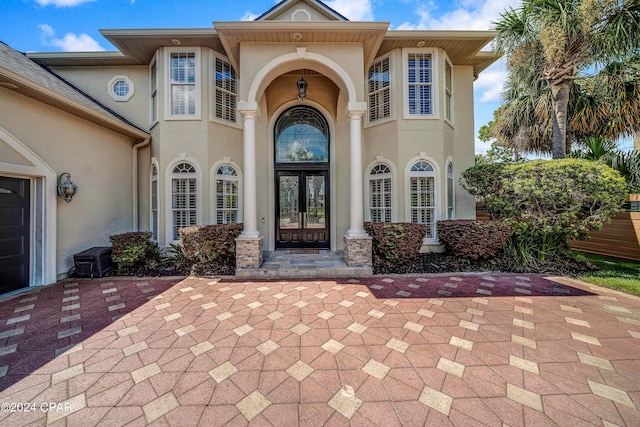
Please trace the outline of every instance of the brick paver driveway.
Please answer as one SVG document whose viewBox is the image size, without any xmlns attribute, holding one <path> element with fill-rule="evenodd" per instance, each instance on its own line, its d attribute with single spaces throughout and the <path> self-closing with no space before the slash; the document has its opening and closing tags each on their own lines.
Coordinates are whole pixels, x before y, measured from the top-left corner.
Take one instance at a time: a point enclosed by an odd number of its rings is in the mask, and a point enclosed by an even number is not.
<svg viewBox="0 0 640 427">
<path fill-rule="evenodd" d="M 549 280 L 537 275 L 452 275 L 396 276 L 330 281 L 263 281 L 247 282 L 209 278 L 69 280 L 0 302 L 0 425 L 141 426 L 146 424 L 180 426 L 203 425 L 424 425 L 489 426 L 550 425 L 640 426 L 640 299 L 565 279 Z"/>
</svg>

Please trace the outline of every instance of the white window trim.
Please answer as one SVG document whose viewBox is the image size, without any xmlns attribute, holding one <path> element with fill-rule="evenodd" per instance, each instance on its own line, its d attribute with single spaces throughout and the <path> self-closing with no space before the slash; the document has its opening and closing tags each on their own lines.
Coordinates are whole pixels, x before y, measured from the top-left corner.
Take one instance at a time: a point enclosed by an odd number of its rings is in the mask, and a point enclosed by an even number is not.
<svg viewBox="0 0 640 427">
<path fill-rule="evenodd" d="M 167 244 L 172 243 L 176 243 L 179 241 L 173 239 L 173 229 L 174 221 L 172 203 L 172 178 L 174 178 L 173 169 L 178 163 L 187 162 L 191 164 L 196 171 L 196 224 L 202 224 L 202 179 L 201 168 L 196 160 L 182 153 L 181 156 L 170 162 L 165 171 L 165 234 L 165 240 Z"/>
<path fill-rule="evenodd" d="M 239 113 L 236 102 L 236 121 L 231 121 L 216 117 L 216 90 L 217 90 L 215 78 L 215 69 L 216 71 L 215 62 L 217 58 L 228 63 L 232 68 L 233 66 L 228 58 L 210 49 L 209 73 L 209 85 L 210 89 L 209 94 L 210 116 L 209 120 L 218 123 L 235 128 L 242 129 L 242 123 L 240 119 L 240 111 Z M 236 97 L 237 101 L 239 98 L 239 94 L 240 82 L 237 70 L 236 71 L 236 86 L 237 90 Z"/>
<path fill-rule="evenodd" d="M 369 201 L 370 199 L 370 190 L 369 181 L 371 172 L 375 165 L 382 164 L 388 166 L 391 171 L 391 222 L 398 222 L 397 211 L 398 199 L 397 168 L 392 162 L 382 156 L 376 156 L 375 160 L 369 163 L 365 169 L 364 178 L 364 195 L 365 217 L 365 221 L 371 221 L 371 214 Z"/>
<path fill-rule="evenodd" d="M 437 234 L 437 221 L 442 220 L 442 196 L 439 192 L 441 189 L 441 172 L 438 163 L 432 158 L 421 152 L 419 155 L 409 160 L 405 168 L 405 218 L 406 222 L 412 222 L 411 211 L 411 193 L 410 178 L 413 176 L 411 170 L 414 163 L 422 160 L 430 163 L 434 170 L 433 174 L 435 191 L 434 200 L 435 204 L 434 211 L 434 238 L 427 238 L 426 234 L 422 244 L 429 245 L 438 244 L 439 242 Z"/>
<path fill-rule="evenodd" d="M 160 75 L 158 67 L 158 52 L 157 49 L 149 65 L 149 117 L 150 127 L 153 127 L 159 120 L 160 111 L 159 92 L 158 88 L 160 79 Z M 155 82 L 156 86 L 155 88 L 151 87 L 152 82 L 153 80 L 152 76 L 153 72 L 152 71 L 155 64 Z M 155 118 L 153 113 L 154 103 L 155 98 Z"/>
<path fill-rule="evenodd" d="M 114 101 L 119 102 L 125 102 L 129 100 L 134 94 L 135 90 L 135 86 L 133 81 L 128 77 L 124 75 L 117 75 L 110 79 L 108 86 L 108 94 Z M 128 85 L 129 89 L 128 93 L 125 95 L 119 95 L 115 92 L 114 88 L 115 84 L 120 81 L 124 81 Z"/>
<path fill-rule="evenodd" d="M 151 161 L 151 167 L 149 171 L 150 175 L 149 198 L 149 228 L 153 235 L 154 222 L 153 213 L 153 183 L 155 179 L 156 183 L 156 204 L 156 220 L 159 224 L 155 224 L 158 232 L 156 236 L 152 236 L 152 240 L 157 241 L 159 240 L 160 229 L 159 225 L 160 211 L 160 170 L 159 165 L 155 157 Z M 154 165 L 156 169 L 156 175 L 154 179 L 153 173 L 153 169 Z"/>
<path fill-rule="evenodd" d="M 446 196 L 445 203 L 446 213 L 445 217 L 452 220 L 456 218 L 455 210 L 456 202 L 455 194 L 456 192 L 455 167 L 452 160 L 448 158 L 446 165 L 446 185 L 445 183 Z M 452 216 L 453 217 L 449 218 L 449 205 L 448 201 L 449 193 L 448 181 L 450 178 L 453 180 L 452 191 Z M 452 168 L 452 173 L 449 173 L 449 164 Z"/>
<path fill-rule="evenodd" d="M 389 117 L 373 121 L 369 121 L 369 114 L 370 110 L 369 99 L 370 92 L 369 91 L 368 84 L 369 70 L 367 70 L 367 76 L 366 89 L 365 91 L 367 99 L 367 106 L 366 119 L 363 127 L 366 128 L 390 122 L 396 120 L 396 110 L 395 87 L 396 78 L 395 65 L 391 52 L 377 58 L 373 61 L 372 65 L 381 60 L 388 59 L 389 61 L 389 78 L 390 82 L 388 90 L 389 90 L 390 102 L 390 113 Z"/>
<path fill-rule="evenodd" d="M 202 88 L 201 73 L 201 49 L 198 47 L 184 47 L 164 47 L 165 75 L 164 84 L 166 97 L 165 95 L 164 100 L 165 120 L 201 120 L 201 92 Z M 191 115 L 172 115 L 172 110 L 171 55 L 174 53 L 193 53 L 195 61 L 195 114 Z"/>
<path fill-rule="evenodd" d="M 225 157 L 224 159 L 217 162 L 212 166 L 210 173 L 210 178 L 212 193 L 210 204 L 211 220 L 211 224 L 217 224 L 217 202 L 216 181 L 218 177 L 216 173 L 221 166 L 228 165 L 232 166 L 235 170 L 237 174 L 238 188 L 238 208 L 237 223 L 243 223 L 243 202 L 244 198 L 243 193 L 243 174 L 240 166 L 229 157 Z"/>
<path fill-rule="evenodd" d="M 442 90 L 443 90 L 443 115 L 445 122 L 454 127 L 455 117 L 455 113 L 454 115 L 455 107 L 454 96 L 455 92 L 454 77 L 454 68 L 452 63 L 446 53 L 443 54 L 444 58 L 443 65 L 443 78 L 444 82 Z M 451 102 L 450 106 L 451 112 L 451 119 L 447 118 L 446 105 L 447 94 L 446 81 L 446 64 L 448 63 L 451 69 Z"/>
<path fill-rule="evenodd" d="M 402 61 L 403 77 L 402 81 L 403 87 L 403 118 L 408 120 L 423 119 L 440 119 L 439 110 L 440 91 L 439 88 L 440 63 L 438 49 L 436 48 L 402 48 Z M 432 57 L 432 73 L 433 77 L 432 86 L 432 114 L 409 114 L 409 101 L 408 88 L 409 84 L 408 77 L 408 55 L 411 53 L 417 53 L 430 54 Z"/>
</svg>

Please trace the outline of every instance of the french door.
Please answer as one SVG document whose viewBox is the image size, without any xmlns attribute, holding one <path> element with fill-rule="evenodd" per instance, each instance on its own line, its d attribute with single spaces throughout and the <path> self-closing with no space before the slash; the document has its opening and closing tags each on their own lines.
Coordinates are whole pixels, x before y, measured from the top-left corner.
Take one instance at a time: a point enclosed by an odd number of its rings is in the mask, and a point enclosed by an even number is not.
<svg viewBox="0 0 640 427">
<path fill-rule="evenodd" d="M 276 171 L 276 189 L 277 201 L 276 224 L 276 248 L 329 248 L 329 222 L 328 171 L 324 170 L 292 171 L 286 170 Z"/>
<path fill-rule="evenodd" d="M 6 177 L 0 177 L 0 294 L 8 292 L 29 286 L 29 260 L 30 212 L 30 181 L 26 179 L 21 179 Z"/>
</svg>

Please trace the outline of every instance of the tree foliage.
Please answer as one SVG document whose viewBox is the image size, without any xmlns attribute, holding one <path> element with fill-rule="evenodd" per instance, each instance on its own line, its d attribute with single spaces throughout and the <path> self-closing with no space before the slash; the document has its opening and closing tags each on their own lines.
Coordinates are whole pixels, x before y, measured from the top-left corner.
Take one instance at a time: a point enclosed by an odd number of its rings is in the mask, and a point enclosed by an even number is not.
<svg viewBox="0 0 640 427">
<path fill-rule="evenodd" d="M 519 8 L 507 10 L 496 24 L 498 50 L 506 52 L 509 75 L 504 95 L 505 101 L 498 114 L 499 119 L 494 128 L 494 134 L 497 138 L 524 152 L 546 153 L 552 152 L 554 158 L 563 158 L 572 142 L 581 141 L 585 136 L 600 135 L 613 140 L 640 130 L 640 63 L 640 3 L 636 0 L 524 0 Z"/>
</svg>

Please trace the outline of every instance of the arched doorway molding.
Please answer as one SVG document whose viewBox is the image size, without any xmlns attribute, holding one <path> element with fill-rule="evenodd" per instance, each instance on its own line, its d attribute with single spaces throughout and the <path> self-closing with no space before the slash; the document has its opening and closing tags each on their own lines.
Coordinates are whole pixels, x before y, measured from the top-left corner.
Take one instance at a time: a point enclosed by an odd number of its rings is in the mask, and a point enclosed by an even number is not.
<svg viewBox="0 0 640 427">
<path fill-rule="evenodd" d="M 0 174 L 13 177 L 30 179 L 32 190 L 32 205 L 30 214 L 32 225 L 31 239 L 29 286 L 38 286 L 55 283 L 57 279 L 56 253 L 57 249 L 56 241 L 57 231 L 57 176 L 53 169 L 28 147 L 4 128 L 0 127 L 0 143 L 4 142 L 26 160 L 29 164 L 18 164 L 0 161 Z"/>
</svg>

